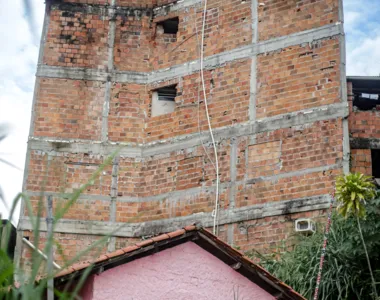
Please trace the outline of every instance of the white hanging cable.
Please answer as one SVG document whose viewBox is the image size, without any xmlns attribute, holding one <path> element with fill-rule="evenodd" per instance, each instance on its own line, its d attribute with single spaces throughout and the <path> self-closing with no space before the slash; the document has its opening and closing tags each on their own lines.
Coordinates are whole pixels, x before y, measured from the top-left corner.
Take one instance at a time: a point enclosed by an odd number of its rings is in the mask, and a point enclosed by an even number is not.
<svg viewBox="0 0 380 300">
<path fill-rule="evenodd" d="M 201 80 L 200 80 L 198 84 L 197 93 L 197 118 L 198 132 L 200 139 L 201 144 L 206 155 L 208 159 L 212 165 L 214 170 L 216 171 L 216 167 L 207 150 L 202 139 L 200 124 L 200 92 Z M 199 39 L 199 35 L 196 17 L 196 9 L 195 12 L 195 26 L 197 42 L 197 53 L 200 58 L 201 49 L 201 45 Z M 199 70 L 199 79 L 201 79 L 201 74 L 201 70 Z"/>
<path fill-rule="evenodd" d="M 213 213 L 213 219 L 214 217 L 213 226 L 213 234 L 216 235 L 216 230 L 218 213 L 219 201 L 219 165 L 218 158 L 217 149 L 212 128 L 209 114 L 207 98 L 205 85 L 204 74 L 204 46 L 205 26 L 207 11 L 207 0 L 204 0 L 203 19 L 202 23 L 201 46 L 200 51 L 201 49 L 200 58 L 200 70 L 202 86 L 205 105 L 205 108 L 208 125 L 209 130 L 214 150 L 215 161 L 216 179 L 216 188 L 215 207 Z"/>
</svg>

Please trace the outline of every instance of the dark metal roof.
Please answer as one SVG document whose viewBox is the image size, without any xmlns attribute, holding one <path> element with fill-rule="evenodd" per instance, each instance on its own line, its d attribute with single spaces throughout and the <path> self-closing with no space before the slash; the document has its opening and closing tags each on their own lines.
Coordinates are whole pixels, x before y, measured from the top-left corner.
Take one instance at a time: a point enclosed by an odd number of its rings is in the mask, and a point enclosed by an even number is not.
<svg viewBox="0 0 380 300">
<path fill-rule="evenodd" d="M 348 82 L 352 82 L 353 88 L 353 92 L 356 93 L 370 93 L 379 94 L 380 92 L 380 76 L 347 76 L 347 80 Z"/>
</svg>

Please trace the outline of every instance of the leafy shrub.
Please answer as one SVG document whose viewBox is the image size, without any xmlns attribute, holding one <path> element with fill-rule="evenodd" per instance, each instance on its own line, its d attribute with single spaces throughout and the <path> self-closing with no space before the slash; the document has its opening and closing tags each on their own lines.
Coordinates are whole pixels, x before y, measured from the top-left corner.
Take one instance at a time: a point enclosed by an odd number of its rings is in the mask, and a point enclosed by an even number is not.
<svg viewBox="0 0 380 300">
<path fill-rule="evenodd" d="M 359 236 L 356 217 L 350 216 L 346 219 L 334 212 L 332 219 L 319 295 L 319 299 L 326 300 L 373 299 L 370 274 L 366 260 L 366 255 Z M 281 253 L 275 253 L 269 256 L 264 256 L 256 252 L 247 253 L 253 258 L 261 260 L 261 265 L 274 275 L 289 285 L 308 299 L 312 299 L 316 283 L 320 259 L 323 237 L 323 226 L 318 224 L 319 231 L 311 236 L 296 235 L 297 243 L 292 251 Z M 361 221 L 363 234 L 373 269 L 376 282 L 380 282 L 380 198 L 376 198 L 366 204 L 366 218 Z"/>
</svg>

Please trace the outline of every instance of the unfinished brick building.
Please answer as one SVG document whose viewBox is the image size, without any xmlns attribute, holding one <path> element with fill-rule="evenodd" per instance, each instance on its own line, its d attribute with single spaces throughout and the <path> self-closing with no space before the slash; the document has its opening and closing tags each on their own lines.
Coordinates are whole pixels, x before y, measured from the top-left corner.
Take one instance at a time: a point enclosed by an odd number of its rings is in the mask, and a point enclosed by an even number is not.
<svg viewBox="0 0 380 300">
<path fill-rule="evenodd" d="M 380 77 L 369 77 L 351 76 L 347 78 L 348 84 L 348 98 L 350 110 L 349 120 L 350 138 L 351 154 L 350 161 L 352 172 L 359 172 L 374 177 L 378 185 L 380 185 Z"/>
<path fill-rule="evenodd" d="M 48 2 L 41 45 L 25 174 L 24 190 L 36 204 L 43 189 L 45 198 L 52 196 L 54 208 L 68 200 L 69 194 L 86 182 L 111 153 L 123 146 L 93 185 L 86 190 L 56 227 L 56 240 L 62 244 L 65 256 L 71 257 L 84 247 L 124 224 L 109 241 L 107 247 L 109 251 L 145 237 L 174 230 L 184 225 L 200 222 L 206 227 L 213 227 L 217 183 L 219 183 L 219 208 L 216 219 L 218 237 L 244 250 L 269 251 L 293 233 L 294 220 L 303 217 L 319 217 L 329 205 L 335 177 L 349 168 L 348 112 L 342 0 L 208 0 L 203 36 L 204 0 L 57 0 Z M 26 211 L 22 207 L 17 245 L 18 264 L 28 264 L 28 249 L 22 243 L 23 236 L 33 240 L 31 223 Z M 204 80 L 211 126 L 215 139 L 220 177 L 216 177 L 213 143 L 208 129 L 200 70 L 204 64 Z M 63 257 L 56 251 L 55 259 L 59 264 Z M 202 39 L 204 60 L 200 61 Z"/>
</svg>

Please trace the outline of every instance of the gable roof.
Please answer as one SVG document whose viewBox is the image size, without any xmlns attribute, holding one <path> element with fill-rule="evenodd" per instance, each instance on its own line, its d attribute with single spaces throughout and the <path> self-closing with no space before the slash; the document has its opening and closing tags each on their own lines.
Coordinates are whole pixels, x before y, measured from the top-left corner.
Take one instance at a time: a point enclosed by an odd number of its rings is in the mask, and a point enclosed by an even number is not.
<svg viewBox="0 0 380 300">
<path fill-rule="evenodd" d="M 110 253 L 103 254 L 93 261 L 86 261 L 72 265 L 72 266 L 61 271 L 54 277 L 58 285 L 81 276 L 87 267 L 92 266 L 91 273 L 100 273 L 111 268 L 127 263 L 136 259 L 144 257 L 189 241 L 192 241 L 202 248 L 233 268 L 239 273 L 253 282 L 273 296 L 277 299 L 307 300 L 290 287 L 273 276 L 246 256 L 233 248 L 203 228 L 195 225 L 191 225 L 175 231 L 148 239 L 136 244 L 115 251 Z"/>
</svg>

